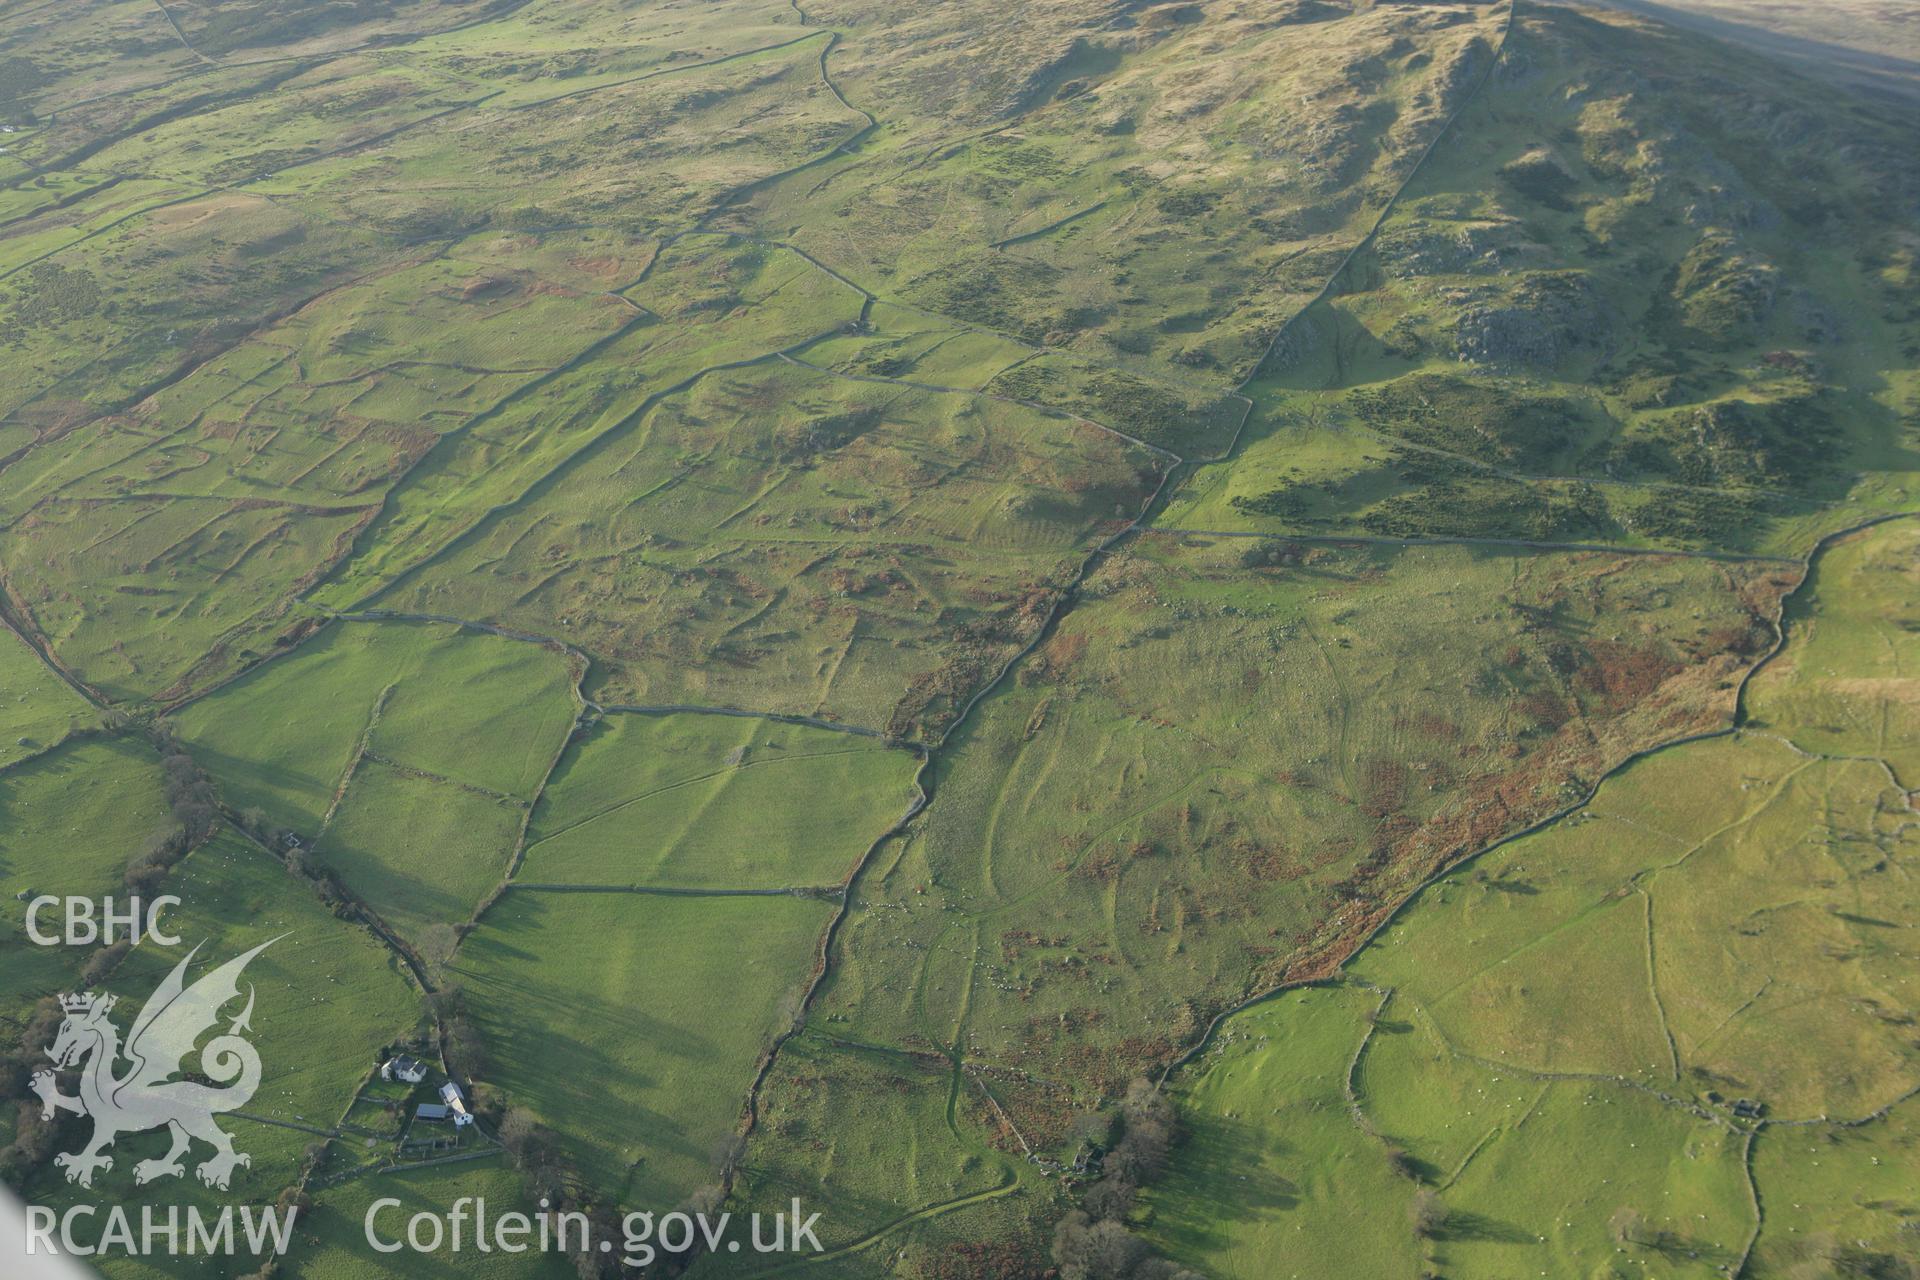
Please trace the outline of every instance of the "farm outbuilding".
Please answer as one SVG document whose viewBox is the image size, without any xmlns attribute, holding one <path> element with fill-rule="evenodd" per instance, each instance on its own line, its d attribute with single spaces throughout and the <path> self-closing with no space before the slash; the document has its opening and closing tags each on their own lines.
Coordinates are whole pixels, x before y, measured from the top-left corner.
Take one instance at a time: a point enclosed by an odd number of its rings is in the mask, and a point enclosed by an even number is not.
<svg viewBox="0 0 1920 1280">
<path fill-rule="evenodd" d="M 456 1082 L 449 1080 L 441 1085 L 439 1093 L 447 1111 L 452 1115 L 456 1126 L 464 1126 L 473 1122 L 474 1117 L 468 1112 L 462 1090 Z"/>
</svg>

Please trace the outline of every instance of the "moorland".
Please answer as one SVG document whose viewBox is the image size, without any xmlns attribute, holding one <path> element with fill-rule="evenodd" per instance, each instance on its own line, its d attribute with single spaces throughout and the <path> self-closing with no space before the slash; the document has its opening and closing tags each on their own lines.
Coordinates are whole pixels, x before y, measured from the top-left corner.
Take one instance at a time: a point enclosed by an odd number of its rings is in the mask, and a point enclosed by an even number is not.
<svg viewBox="0 0 1920 1280">
<path fill-rule="evenodd" d="M 263 1086 L 235 1134 L 253 1159 L 228 1192 L 130 1175 L 165 1139 L 126 1137 L 108 1181 L 126 1203 L 296 1203 L 303 1226 L 286 1258 L 109 1260 L 110 1277 L 611 1276 L 601 1256 L 380 1257 L 359 1232 L 376 1196 L 442 1211 L 463 1195 L 589 1211 L 811 1208 L 827 1252 L 805 1263 L 707 1253 L 663 1261 L 661 1274 L 1104 1280 L 1290 1275 L 1913 1276 L 1914 840 L 1920 202 L 1913 117 L 1759 43 L 1623 6 L 1373 0 L 903 4 L 892 0 L 540 0 L 302 5 L 270 0 L 15 0 L 0 31 L 0 435 L 0 1178 L 38 1204 L 82 1197 L 51 1161 L 81 1130 L 28 1092 L 67 990 L 144 994 L 172 963 L 161 947 L 36 948 L 23 935 L 26 897 L 170 892 L 207 961 L 284 935 L 252 969 Z M 468 1087 L 479 1124 L 424 1128 L 380 1063 L 403 1049 Z"/>
</svg>

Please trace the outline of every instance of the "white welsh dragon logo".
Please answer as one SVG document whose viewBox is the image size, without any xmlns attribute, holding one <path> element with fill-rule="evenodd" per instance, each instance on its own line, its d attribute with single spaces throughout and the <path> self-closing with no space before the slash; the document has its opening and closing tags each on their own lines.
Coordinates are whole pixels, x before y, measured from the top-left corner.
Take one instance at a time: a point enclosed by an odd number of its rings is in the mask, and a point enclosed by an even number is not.
<svg viewBox="0 0 1920 1280">
<path fill-rule="evenodd" d="M 122 1049 L 118 1030 L 109 1017 L 116 997 L 84 993 L 60 997 L 66 1016 L 48 1055 L 60 1069 L 74 1066 L 84 1060 L 77 1098 L 60 1093 L 52 1070 L 40 1070 L 30 1082 L 49 1120 L 61 1109 L 92 1118 L 95 1127 L 84 1150 L 55 1157 L 69 1181 L 91 1187 L 95 1171 L 112 1168 L 112 1158 L 103 1152 L 122 1134 L 168 1127 L 173 1146 L 162 1158 L 142 1160 L 133 1168 L 137 1184 L 184 1173 L 183 1158 L 195 1138 L 214 1146 L 215 1154 L 195 1170 L 203 1184 L 225 1190 L 236 1167 L 251 1165 L 249 1155 L 235 1151 L 231 1137 L 215 1124 L 214 1117 L 245 1105 L 260 1084 L 261 1066 L 257 1050 L 240 1033 L 249 1030 L 254 996 L 250 986 L 245 1010 L 198 1052 L 203 1074 L 221 1088 L 176 1078 L 201 1035 L 217 1023 L 221 1007 L 237 997 L 240 972 L 276 938 L 235 958 L 186 988 L 182 978 L 198 947 L 174 968 L 143 1006 Z M 122 1075 L 115 1072 L 122 1055 L 130 1065 Z"/>
</svg>

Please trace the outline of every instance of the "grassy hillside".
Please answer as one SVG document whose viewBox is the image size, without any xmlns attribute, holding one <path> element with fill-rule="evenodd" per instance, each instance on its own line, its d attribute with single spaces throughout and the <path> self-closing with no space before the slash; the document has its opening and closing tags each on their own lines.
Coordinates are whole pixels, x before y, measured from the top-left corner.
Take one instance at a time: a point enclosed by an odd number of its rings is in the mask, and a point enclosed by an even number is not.
<svg viewBox="0 0 1920 1280">
<path fill-rule="evenodd" d="M 1618 771 L 1575 813 L 1433 882 L 1369 941 L 1330 986 L 1289 991 L 1230 1019 L 1177 1086 L 1194 1117 L 1194 1138 L 1150 1202 L 1149 1232 L 1174 1256 L 1221 1275 L 1264 1275 L 1242 1241 L 1287 1219 L 1259 1212 L 1272 1193 L 1239 1183 L 1214 1151 L 1213 1127 L 1241 1116 L 1252 1128 L 1232 1145 L 1280 1152 L 1272 1177 L 1295 1180 L 1354 1161 L 1371 1170 L 1372 1188 L 1340 1199 L 1422 1253 L 1427 1266 L 1478 1275 L 1591 1274 L 1897 1275 L 1915 1263 L 1897 1168 L 1912 1176 L 1907 1106 L 1920 1075 L 1910 1034 L 1912 952 L 1900 939 L 1919 911 L 1903 872 L 1916 855 L 1911 796 L 1879 748 L 1878 715 L 1849 735 L 1815 708 L 1811 718 L 1783 708 L 1729 736 L 1675 747 Z M 1831 679 L 1855 689 L 1880 662 L 1912 658 L 1913 641 L 1867 646 L 1882 618 L 1807 626 L 1809 617 L 1850 619 L 1909 574 L 1918 533 L 1909 520 L 1857 534 L 1826 552 L 1790 614 L 1788 647 L 1750 686 L 1754 699 L 1821 653 Z M 1263 1095 L 1252 1082 L 1296 1067 L 1300 1045 L 1324 1036 L 1353 1055 Z M 1307 1137 L 1284 1119 L 1320 1100 L 1329 1117 Z M 1868 697 L 1897 712 L 1899 682 L 1885 681 Z M 1332 1257 L 1341 1235 L 1312 1235 L 1309 1256 Z M 1243 1234 L 1208 1229 L 1224 1214 L 1259 1224 Z M 1326 1216 L 1298 1213 L 1320 1231 Z"/>
<path fill-rule="evenodd" d="M 660 887 L 769 889 L 834 885 L 846 880 L 856 860 L 912 803 L 917 757 L 876 740 L 809 727 L 725 716 L 613 714 L 584 734 L 553 774 L 529 829 L 524 875 L 528 880 Z"/>
<path fill-rule="evenodd" d="M 65 1195 L 21 1065 L 43 1055 L 49 996 L 90 983 L 141 997 L 167 958 L 30 949 L 13 894 L 178 885 L 210 957 L 281 928 L 258 1024 L 276 1088 L 242 1194 L 312 1198 L 287 1274 L 330 1280 L 411 1272 L 357 1244 L 355 1217 L 388 1188 L 412 1207 L 474 1191 L 593 1210 L 821 1208 L 825 1275 L 930 1280 L 1163 1280 L 1179 1264 L 1215 1275 L 1904 1275 L 1905 1096 L 1918 1082 L 1907 1006 L 1915 536 L 1900 519 L 1830 544 L 1837 531 L 1912 512 L 1920 468 L 1920 323 L 1912 114 L 1839 86 L 1784 46 L 1663 19 L 1656 6 L 1346 0 L 946 0 L 24 2 L 0 28 L 0 879 L 7 881 L 0 1160 L 32 1195 Z M 407 1092 L 363 1079 L 400 1042 L 471 1087 L 482 1122 L 447 1149 L 407 1144 Z M 1170 1083 L 1188 1137 L 1134 1198 L 1120 1099 L 1204 1045 Z M 1114 1256 L 1051 1257 L 1054 1226 L 1081 1203 Z M 691 1258 L 695 1275 L 790 1274 L 800 1263 Z M 1823 39 L 1879 30 L 1852 5 Z"/>
<path fill-rule="evenodd" d="M 1898 128 L 1813 81 L 1763 72 L 1754 57 L 1629 17 L 1553 7 L 1523 14 L 1511 53 L 1322 304 L 1304 313 L 1260 372 L 1257 412 L 1234 465 L 1204 470 L 1168 507 L 1168 525 L 1313 534 L 1435 535 L 1803 553 L 1821 533 L 1864 514 L 1905 507 L 1916 463 L 1908 273 L 1914 247 L 1882 211 L 1915 206 Z"/>
</svg>

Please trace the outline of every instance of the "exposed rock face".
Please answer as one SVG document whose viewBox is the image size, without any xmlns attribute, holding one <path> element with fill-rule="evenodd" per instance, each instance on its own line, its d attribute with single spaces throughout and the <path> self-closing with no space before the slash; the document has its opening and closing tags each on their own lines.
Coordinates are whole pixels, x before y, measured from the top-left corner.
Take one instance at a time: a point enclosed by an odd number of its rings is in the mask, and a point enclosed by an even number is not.
<svg viewBox="0 0 1920 1280">
<path fill-rule="evenodd" d="M 1480 222 L 1432 225 L 1418 224 L 1383 236 L 1375 248 L 1385 273 L 1399 279 L 1475 273 L 1497 273 L 1510 268 L 1514 257 L 1527 251 L 1518 223 Z"/>
<path fill-rule="evenodd" d="M 1319 350 L 1321 336 L 1312 322 L 1287 324 L 1275 337 L 1263 365 L 1270 373 L 1286 373 L 1309 359 Z"/>
<path fill-rule="evenodd" d="M 1705 234 L 1679 265 L 1672 294 L 1687 325 L 1714 341 L 1725 345 L 1749 338 L 1765 326 L 1775 307 L 1778 291 L 1778 271 L 1763 255 L 1727 232 L 1715 230 Z"/>
<path fill-rule="evenodd" d="M 1686 202 L 1680 214 L 1688 225 L 1697 228 L 1724 227 L 1742 231 L 1770 231 L 1782 225 L 1783 217 L 1779 209 L 1753 192 L 1732 167 L 1697 144 L 1686 146 L 1684 153 Z"/>
<path fill-rule="evenodd" d="M 1554 366 L 1578 348 L 1597 346 L 1608 327 L 1603 304 L 1580 272 L 1556 272 L 1529 274 L 1509 296 L 1499 303 L 1471 307 L 1461 313 L 1454 327 L 1455 354 L 1461 359 L 1505 369 Z"/>
</svg>

